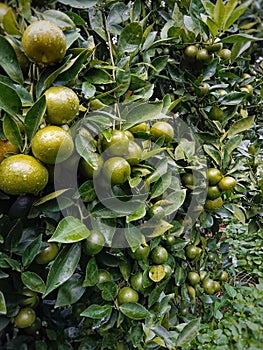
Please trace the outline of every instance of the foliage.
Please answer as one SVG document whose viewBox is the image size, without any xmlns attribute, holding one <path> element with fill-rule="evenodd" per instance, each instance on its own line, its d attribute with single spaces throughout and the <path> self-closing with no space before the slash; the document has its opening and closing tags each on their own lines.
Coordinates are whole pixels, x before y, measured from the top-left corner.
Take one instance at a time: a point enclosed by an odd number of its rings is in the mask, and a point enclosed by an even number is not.
<svg viewBox="0 0 263 350">
<path fill-rule="evenodd" d="M 97 0 L 40 2 L 36 1 L 8 1 L 10 7 L 1 24 L 0 73 L 0 136 L 18 146 L 21 153 L 32 154 L 31 143 L 37 131 L 47 125 L 45 91 L 53 86 L 68 86 L 77 94 L 80 102 L 79 112 L 73 121 L 63 127 L 74 138 L 75 152 L 71 157 L 54 167 L 47 165 L 50 176 L 48 186 L 37 195 L 8 196 L 1 191 L 0 242 L 0 315 L 1 347 L 8 349 L 18 347 L 25 349 L 150 349 L 186 347 L 193 341 L 197 347 L 212 342 L 210 336 L 202 338 L 208 323 L 220 321 L 214 335 L 215 344 L 225 346 L 225 335 L 247 333 L 249 329 L 255 330 L 255 345 L 261 338 L 256 324 L 259 312 L 252 316 L 246 289 L 236 290 L 232 284 L 236 272 L 230 266 L 229 254 L 242 261 L 242 244 L 233 235 L 228 241 L 222 240 L 225 227 L 234 220 L 248 227 L 249 237 L 262 228 L 262 112 L 262 68 L 259 58 L 262 53 L 260 1 L 166 1 L 103 1 Z M 28 24 L 41 19 L 52 21 L 62 29 L 66 39 L 67 51 L 61 62 L 55 65 L 41 66 L 27 60 L 20 42 Z M 111 140 L 113 128 L 124 132 L 141 123 L 146 123 L 146 130 L 132 133 L 143 153 L 133 165 L 127 182 L 113 186 L 100 168 L 99 157 L 105 160 L 112 155 L 103 145 Z M 224 206 L 215 210 L 204 209 L 207 192 L 207 170 L 210 166 L 219 169 L 223 177 L 230 175 L 238 181 L 232 191 L 219 191 Z M 38 330 L 18 329 L 13 322 L 24 300 L 23 291 L 25 287 L 39 294 L 40 301 L 34 310 L 41 321 Z M 131 285 L 131 278 L 138 273 L 142 276 L 138 301 L 118 303 L 118 294 L 122 287 Z M 253 320 L 237 329 L 230 326 L 229 298 L 235 298 L 235 316 L 240 312 L 238 304 L 246 305 Z M 84 245 L 92 230 L 102 231 L 106 244 L 98 254 L 85 254 Z M 216 281 L 220 289 L 210 294 L 205 293 L 202 283 L 191 283 L 188 272 L 206 273 L 206 277 Z M 150 128 L 157 120 L 168 122 L 174 129 L 173 139 L 162 136 L 154 140 Z M 59 246 L 59 253 L 46 265 L 37 264 L 36 257 L 51 241 Z M 246 271 L 262 278 L 260 269 L 255 269 L 261 256 L 254 246 L 254 252 L 247 259 L 249 266 Z M 168 259 L 162 264 L 153 263 L 152 253 L 157 246 L 166 248 Z M 93 178 L 85 178 L 80 170 L 80 159 L 84 159 L 94 172 Z M 187 57 L 185 49 L 194 44 L 203 58 Z M 232 52 L 227 60 L 214 46 L 218 43 Z M 215 106 L 222 110 L 220 120 L 211 119 L 210 110 Z M 141 259 L 136 258 L 136 250 L 148 246 L 148 255 Z M 219 281 L 222 270 L 233 271 L 228 282 Z M 254 290 L 260 312 L 261 281 Z M 194 184 L 184 184 L 184 174 L 193 174 Z M 187 254 L 189 246 L 197 247 L 195 257 Z M 247 346 L 247 335 L 237 346 Z M 100 278 L 105 271 L 110 277 L 105 281 Z"/>
</svg>

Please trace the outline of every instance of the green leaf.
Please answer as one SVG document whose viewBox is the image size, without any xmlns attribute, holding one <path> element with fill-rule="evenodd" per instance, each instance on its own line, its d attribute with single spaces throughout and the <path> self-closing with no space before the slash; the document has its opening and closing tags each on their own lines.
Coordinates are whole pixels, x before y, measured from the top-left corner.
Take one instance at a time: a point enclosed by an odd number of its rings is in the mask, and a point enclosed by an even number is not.
<svg viewBox="0 0 263 350">
<path fill-rule="evenodd" d="M 168 170 L 154 185 L 151 191 L 151 199 L 158 197 L 161 195 L 170 187 L 172 179 L 172 171 L 170 170 Z"/>
<path fill-rule="evenodd" d="M 68 5 L 74 8 L 85 9 L 87 9 L 93 7 L 97 4 L 98 0 L 61 0 L 57 1 L 65 5 Z"/>
<path fill-rule="evenodd" d="M 5 299 L 4 294 L 3 295 L 2 291 L 0 291 L 0 315 L 6 315 L 7 311 Z"/>
<path fill-rule="evenodd" d="M 237 293 L 234 287 L 233 287 L 227 283 L 224 283 L 224 287 L 227 293 L 230 297 L 231 298 L 235 298 Z"/>
<path fill-rule="evenodd" d="M 224 22 L 225 14 L 225 8 L 224 4 L 222 0 L 217 0 L 216 4 L 215 4 L 213 16 L 215 22 L 221 30 Z"/>
<path fill-rule="evenodd" d="M 220 165 L 221 161 L 221 157 L 220 153 L 214 146 L 210 145 L 204 145 L 203 148 L 206 154 L 208 154 L 213 160 L 217 165 Z"/>
<path fill-rule="evenodd" d="M 130 53 L 134 53 L 139 47 L 142 41 L 143 32 L 142 27 L 138 22 L 134 22 L 125 26 L 120 35 L 117 50 L 117 52 L 120 57 L 124 52 Z"/>
<path fill-rule="evenodd" d="M 80 314 L 80 316 L 87 317 L 94 319 L 101 319 L 109 315 L 112 311 L 112 306 L 110 305 L 103 305 L 103 306 L 96 304 L 92 304 Z"/>
<path fill-rule="evenodd" d="M 87 81 L 86 81 L 82 83 L 82 87 L 81 89 L 83 93 L 84 97 L 84 98 L 88 99 L 94 96 L 96 92 L 96 87 L 92 84 Z"/>
<path fill-rule="evenodd" d="M 233 43 L 247 42 L 251 42 L 259 40 L 263 40 L 261 38 L 255 37 L 251 35 L 243 33 L 238 33 L 240 34 L 234 34 L 226 37 L 221 40 L 222 43 Z"/>
<path fill-rule="evenodd" d="M 40 293 L 44 293 L 46 287 L 44 282 L 40 276 L 33 272 L 27 271 L 26 271 L 21 274 L 22 283 L 23 282 L 25 286 L 34 291 Z"/>
<path fill-rule="evenodd" d="M 0 82 L 0 109 L 2 109 L 10 115 L 14 117 L 15 117 L 22 114 L 22 104 L 20 98 L 15 89 L 11 87 L 4 83 Z"/>
<path fill-rule="evenodd" d="M 127 223 L 138 220 L 144 217 L 146 213 L 146 208 L 145 203 L 142 203 L 135 211 L 126 217 L 126 223 Z"/>
<path fill-rule="evenodd" d="M 181 286 L 185 281 L 187 276 L 187 272 L 186 269 L 181 266 L 177 266 L 174 274 L 175 280 L 175 285 L 177 286 Z"/>
<path fill-rule="evenodd" d="M 14 49 L 7 39 L 0 35 L 0 65 L 11 79 L 21 85 L 23 85 L 24 80 L 22 71 L 18 62 L 17 57 L 17 56 Z"/>
<path fill-rule="evenodd" d="M 161 113 L 163 106 L 163 102 L 157 101 L 159 102 L 143 103 L 139 104 L 132 108 L 125 117 L 126 123 L 125 121 L 124 128 L 125 130 L 130 128 L 136 124 L 149 121 L 151 120 L 160 119 L 161 117 Z"/>
<path fill-rule="evenodd" d="M 61 11 L 50 9 L 52 10 L 47 10 L 41 13 L 42 16 L 44 20 L 46 20 L 50 21 L 54 23 L 58 26 L 63 30 L 70 30 L 75 29 L 75 25 L 74 23 L 68 15 Z"/>
<path fill-rule="evenodd" d="M 129 302 L 121 305 L 120 306 L 120 311 L 126 316 L 131 319 L 136 320 L 142 320 L 147 318 L 151 316 L 151 313 L 142 305 L 138 303 L 134 302 Z"/>
<path fill-rule="evenodd" d="M 29 141 L 31 141 L 39 127 L 44 116 L 46 109 L 46 99 L 44 94 L 40 99 L 36 101 L 28 111 L 25 117 L 25 130 Z"/>
<path fill-rule="evenodd" d="M 222 105 L 239 105 L 241 104 L 243 100 L 246 95 L 246 93 L 242 92 L 231 92 L 225 95 L 219 100 Z"/>
<path fill-rule="evenodd" d="M 55 80 L 54 84 L 57 85 L 66 85 L 70 83 L 79 73 L 83 67 L 84 63 L 87 62 L 88 57 L 92 54 L 92 51 L 88 49 L 83 49 L 79 55 L 71 60 L 69 62 L 65 67 L 61 73 L 59 74 Z"/>
<path fill-rule="evenodd" d="M 20 29 L 19 31 L 18 24 L 14 12 L 11 7 L 4 16 L 2 21 L 4 29 L 7 34 L 20 36 L 21 34 Z"/>
<path fill-rule="evenodd" d="M 88 71 L 87 82 L 88 82 L 95 85 L 98 84 L 109 84 L 113 82 L 112 78 L 110 74 L 104 70 L 99 68 L 92 68 Z"/>
<path fill-rule="evenodd" d="M 7 114 L 4 116 L 3 125 L 3 130 L 6 138 L 13 144 L 18 147 L 22 147 L 23 141 L 21 133 L 19 126 L 15 120 Z"/>
<path fill-rule="evenodd" d="M 50 242 L 71 243 L 77 242 L 82 240 L 86 238 L 90 235 L 90 231 L 85 224 L 84 224 L 77 218 L 71 216 L 67 216 L 60 221 L 55 231 L 51 237 L 48 241 Z"/>
<path fill-rule="evenodd" d="M 242 140 L 242 135 L 237 135 L 235 136 L 230 138 L 226 143 L 224 147 L 224 154 L 223 163 L 223 167 L 225 170 L 228 166 L 231 160 L 231 156 L 233 151 L 239 146 Z"/>
<path fill-rule="evenodd" d="M 94 257 L 92 257 L 88 262 L 86 266 L 86 271 L 85 278 L 82 285 L 84 287 L 95 286 L 98 282 L 99 281 L 98 268 L 96 261 Z"/>
<path fill-rule="evenodd" d="M 48 194 L 49 195 L 44 196 L 39 200 L 33 203 L 35 204 L 32 205 L 37 206 L 41 205 L 47 202 L 56 198 L 61 195 L 67 191 L 69 190 L 67 189 L 61 189 L 63 190 L 59 190 Z"/>
<path fill-rule="evenodd" d="M 82 286 L 82 282 L 81 275 L 79 274 L 75 274 L 68 280 L 59 288 L 58 293 L 56 300 L 55 307 L 67 306 L 71 305 L 75 303 L 81 298 L 84 293 L 86 289 Z"/>
<path fill-rule="evenodd" d="M 133 252 L 139 247 L 142 242 L 142 235 L 139 229 L 135 226 L 129 223 L 127 223 L 125 230 L 125 237 L 129 245 L 129 246 Z"/>
<path fill-rule="evenodd" d="M 195 338 L 199 331 L 200 327 L 200 318 L 197 318 L 192 320 L 188 323 L 186 325 L 180 333 L 177 339 L 177 341 L 176 345 L 179 346 L 186 345 L 188 344 Z"/>
<path fill-rule="evenodd" d="M 57 288 L 69 279 L 73 274 L 79 262 L 80 257 L 81 253 L 81 246 L 79 242 L 73 244 L 67 245 L 62 249 L 60 251 L 56 258 L 52 264 L 47 277 L 46 290 L 44 296 L 45 297 L 51 292 Z"/>
<path fill-rule="evenodd" d="M 102 289 L 102 296 L 103 300 L 107 301 L 111 301 L 115 300 L 117 293 L 117 286 L 115 282 L 111 281 L 107 281 L 107 282 L 102 283 L 100 288 Z"/>
<path fill-rule="evenodd" d="M 232 124 L 228 131 L 226 136 L 229 138 L 234 136 L 239 133 L 243 132 L 251 128 L 254 123 L 254 116 L 249 116 L 249 117 L 241 119 Z"/>
<path fill-rule="evenodd" d="M 24 267 L 25 267 L 31 264 L 36 256 L 40 250 L 42 242 L 42 235 L 38 235 L 26 248 L 23 253 L 22 258 L 22 263 Z"/>
<path fill-rule="evenodd" d="M 235 9 L 234 9 L 232 13 L 228 14 L 227 19 L 224 24 L 223 29 L 225 31 L 232 26 L 233 22 L 234 24 L 246 10 L 250 5 L 253 1 L 254 0 L 248 0 L 239 6 Z"/>
</svg>

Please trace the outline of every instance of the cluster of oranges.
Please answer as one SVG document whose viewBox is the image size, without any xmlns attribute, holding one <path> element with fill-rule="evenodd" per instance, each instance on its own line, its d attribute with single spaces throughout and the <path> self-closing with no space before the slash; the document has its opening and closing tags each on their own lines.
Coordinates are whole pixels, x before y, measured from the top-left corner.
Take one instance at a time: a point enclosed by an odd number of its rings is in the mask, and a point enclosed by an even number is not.
<svg viewBox="0 0 263 350">
<path fill-rule="evenodd" d="M 52 86 L 45 91 L 46 109 L 45 119 L 34 135 L 26 151 L 20 149 L 15 145 L 5 139 L 0 140 L 0 189 L 9 195 L 33 194 L 37 195 L 40 191 L 44 189 L 48 182 L 50 168 L 55 164 L 60 163 L 68 159 L 74 151 L 74 143 L 69 131 L 65 126 L 74 120 L 79 112 L 79 99 L 77 95 L 71 88 L 64 86 Z M 62 60 L 66 51 L 66 40 L 62 30 L 56 25 L 48 21 L 40 20 L 29 25 L 24 32 L 22 36 L 22 44 L 26 58 L 41 67 L 44 66 L 54 65 Z M 6 7 L 2 10 L 9 10 Z"/>
</svg>

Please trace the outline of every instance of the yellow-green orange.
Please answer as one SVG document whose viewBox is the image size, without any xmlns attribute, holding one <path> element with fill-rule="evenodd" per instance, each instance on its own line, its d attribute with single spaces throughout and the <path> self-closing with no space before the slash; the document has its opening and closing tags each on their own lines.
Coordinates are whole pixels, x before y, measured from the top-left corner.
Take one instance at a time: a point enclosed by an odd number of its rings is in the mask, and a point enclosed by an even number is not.
<svg viewBox="0 0 263 350">
<path fill-rule="evenodd" d="M 41 66 L 49 65 L 53 65 L 61 61 L 64 57 L 66 50 L 66 40 L 63 31 L 55 24 L 49 21 L 45 20 L 40 20 L 32 23 L 27 27 L 22 36 L 22 45 L 24 49 L 25 53 L 30 60 L 37 64 Z"/>
<path fill-rule="evenodd" d="M 5 159 L 5 155 L 9 153 L 17 153 L 19 152 L 19 148 L 14 145 L 9 141 L 5 139 L 0 139 L 0 163 Z"/>
<path fill-rule="evenodd" d="M 170 142 L 173 140 L 174 136 L 174 130 L 172 126 L 167 122 L 161 121 L 154 123 L 150 129 L 150 132 L 152 135 L 153 140 L 156 140 L 161 137 L 164 137 L 165 141 L 166 142 Z"/>
<path fill-rule="evenodd" d="M 34 136 L 32 140 L 32 151 L 35 157 L 45 163 L 50 164 L 60 163 L 64 161 L 70 157 L 74 149 L 74 145 L 73 140 L 71 136 L 68 132 L 61 128 L 57 126 L 48 126 L 39 130 Z"/>
<path fill-rule="evenodd" d="M 209 183 L 209 185 L 215 185 L 221 180 L 222 176 L 220 170 L 216 168 L 209 168 L 207 171 L 207 176 Z"/>
<path fill-rule="evenodd" d="M 137 291 L 136 291 L 132 288 L 128 287 L 124 287 L 119 290 L 117 297 L 118 302 L 120 305 L 127 302 L 138 302 L 139 298 Z"/>
<path fill-rule="evenodd" d="M 207 195 L 208 199 L 215 199 L 219 197 L 220 197 L 221 193 L 217 185 L 212 185 L 214 186 L 209 186 L 207 191 Z"/>
<path fill-rule="evenodd" d="M 130 141 L 128 137 L 124 131 L 115 129 L 116 130 L 112 130 L 110 139 L 105 139 L 107 138 L 103 137 L 102 142 L 102 147 L 105 152 L 106 150 L 108 154 L 115 156 L 122 156 L 127 152 L 129 145 L 129 141 Z"/>
<path fill-rule="evenodd" d="M 224 111 L 220 108 L 216 106 L 212 106 L 212 107 L 209 112 L 208 116 L 210 120 L 212 120 L 222 122 L 224 119 Z"/>
<path fill-rule="evenodd" d="M 47 118 L 48 122 L 52 124 L 59 125 L 66 124 L 70 122 L 75 118 L 79 111 L 79 100 L 77 95 L 72 89 L 65 86 L 54 86 L 50 88 L 45 92 L 46 102 L 46 106 Z"/>
<path fill-rule="evenodd" d="M 128 162 L 131 165 L 135 165 L 139 163 L 141 158 L 142 152 L 142 150 L 140 146 L 134 141 L 130 140 L 129 142 L 128 149 L 126 153 L 125 158 Z"/>
<path fill-rule="evenodd" d="M 218 184 L 219 189 L 222 191 L 226 191 L 231 190 L 236 186 L 237 182 L 234 177 L 228 176 L 226 176 L 222 178 Z"/>
<path fill-rule="evenodd" d="M 92 256 L 98 254 L 103 248 L 105 244 L 105 239 L 103 234 L 99 231 L 95 230 L 91 230 L 90 233 L 90 234 L 87 239 L 84 240 L 84 252 L 87 254 Z"/>
<path fill-rule="evenodd" d="M 3 160 L 0 165 L 0 189 L 6 193 L 12 195 L 32 194 L 36 195 L 42 190 L 44 189 L 47 184 L 48 180 L 48 170 L 39 162 L 33 157 L 29 155 L 20 154 L 9 157 Z"/>
<path fill-rule="evenodd" d="M 221 197 L 219 197 L 213 200 L 209 199 L 208 198 L 205 202 L 205 206 L 204 204 L 205 209 L 209 210 L 213 210 L 220 209 L 222 206 L 223 205 L 223 201 Z"/>
<path fill-rule="evenodd" d="M 113 185 L 125 183 L 128 179 L 131 173 L 131 170 L 130 165 L 124 158 L 120 157 L 112 157 L 105 161 L 103 165 L 103 172 L 106 177 Z"/>
</svg>

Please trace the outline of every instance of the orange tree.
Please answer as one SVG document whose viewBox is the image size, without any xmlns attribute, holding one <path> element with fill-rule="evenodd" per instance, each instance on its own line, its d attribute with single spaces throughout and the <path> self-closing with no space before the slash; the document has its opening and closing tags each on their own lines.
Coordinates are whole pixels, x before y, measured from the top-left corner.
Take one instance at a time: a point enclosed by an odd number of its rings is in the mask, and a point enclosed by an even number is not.
<svg viewBox="0 0 263 350">
<path fill-rule="evenodd" d="M 262 128 L 262 85 L 260 1 L 216 1 L 133 1 L 129 2 L 86 0 L 60 1 L 11 1 L 0 4 L 1 40 L 0 57 L 1 160 L 0 169 L 1 208 L 0 343 L 3 348 L 21 347 L 28 349 L 140 349 L 179 348 L 189 344 L 195 337 L 202 322 L 207 322 L 217 316 L 221 298 L 227 298 L 232 290 L 228 257 L 229 249 L 222 236 L 222 227 L 234 218 L 248 224 L 251 234 L 262 228 Z"/>
</svg>

